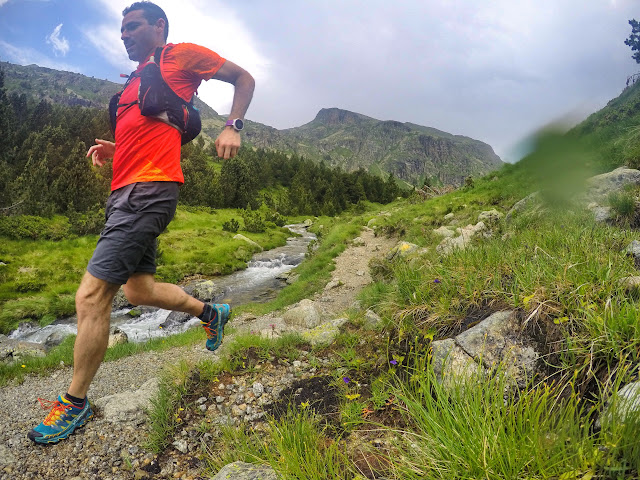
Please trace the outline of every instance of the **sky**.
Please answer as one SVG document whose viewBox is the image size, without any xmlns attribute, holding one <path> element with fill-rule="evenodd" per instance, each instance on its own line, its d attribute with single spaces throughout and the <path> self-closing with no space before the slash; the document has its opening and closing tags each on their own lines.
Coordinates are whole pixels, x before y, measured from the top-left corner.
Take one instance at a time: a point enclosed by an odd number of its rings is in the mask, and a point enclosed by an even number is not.
<svg viewBox="0 0 640 480">
<path fill-rule="evenodd" d="M 244 0 L 233 2 L 214 0 L 156 0 L 168 15 L 170 43 L 191 42 L 206 46 L 249 71 L 256 80 L 256 90 L 246 118 L 280 129 L 295 127 L 312 121 L 321 108 L 338 107 L 379 119 L 410 122 L 481 140 L 491 145 L 504 161 L 517 161 L 523 152 L 523 140 L 544 126 L 561 122 L 572 124 L 598 110 L 622 92 L 628 76 L 640 71 L 624 41 L 632 31 L 628 19 L 640 19 L 639 0 L 297 0 Z M 122 12 L 133 0 L 0 0 L 0 60 L 24 65 L 35 64 L 123 83 L 120 74 L 134 70 L 120 39 Z M 214 80 L 201 84 L 199 97 L 220 113 L 229 112 L 233 91 L 231 86 Z"/>
</svg>

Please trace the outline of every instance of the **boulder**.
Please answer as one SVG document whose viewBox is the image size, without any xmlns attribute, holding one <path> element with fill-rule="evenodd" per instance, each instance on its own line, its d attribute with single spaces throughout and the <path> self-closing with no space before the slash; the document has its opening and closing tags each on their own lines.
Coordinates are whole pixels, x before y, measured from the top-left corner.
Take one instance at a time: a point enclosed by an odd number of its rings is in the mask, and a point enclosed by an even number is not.
<svg viewBox="0 0 640 480">
<path fill-rule="evenodd" d="M 163 329 L 169 329 L 181 326 L 193 318 L 190 314 L 183 312 L 173 311 L 167 316 L 166 320 L 159 326 Z"/>
<path fill-rule="evenodd" d="M 382 320 L 380 316 L 372 310 L 368 309 L 365 313 L 365 320 L 364 324 L 366 329 L 374 329 L 382 324 Z"/>
<path fill-rule="evenodd" d="M 451 228 L 444 226 L 439 227 L 441 228 L 435 229 L 433 230 L 434 234 L 438 235 L 439 236 L 447 238 L 455 236 L 455 232 L 450 229 Z"/>
<path fill-rule="evenodd" d="M 343 285 L 344 285 L 344 283 L 338 279 L 335 279 L 329 282 L 328 282 L 324 289 L 324 291 L 327 291 L 332 289 L 337 288 Z"/>
<path fill-rule="evenodd" d="M 478 217 L 478 222 L 482 222 L 486 225 L 494 225 L 498 223 L 505 215 L 495 209 L 491 209 L 493 210 L 481 212 Z"/>
<path fill-rule="evenodd" d="M 480 372 L 490 372 L 498 369 L 507 378 L 507 384 L 523 386 L 536 374 L 537 365 L 540 355 L 533 346 L 534 342 L 521 332 L 518 320 L 514 311 L 502 311 L 495 313 L 476 325 L 452 339 L 433 342 L 432 346 L 434 370 L 438 379 L 448 385 L 453 385 L 460 382 L 464 383 Z"/>
<path fill-rule="evenodd" d="M 464 250 L 471 242 L 474 237 L 482 233 L 487 232 L 487 228 L 484 222 L 479 222 L 475 225 L 468 225 L 464 227 L 457 228 L 456 230 L 459 236 L 445 238 L 436 248 L 436 252 L 442 255 L 447 255 L 457 249 Z"/>
<path fill-rule="evenodd" d="M 111 395 L 98 399 L 93 402 L 95 406 L 101 409 L 104 419 L 111 422 L 128 422 L 133 417 L 151 407 L 151 399 L 157 394 L 159 382 L 157 378 L 152 378 L 145 382 L 138 390 L 127 391 L 117 394 Z"/>
<path fill-rule="evenodd" d="M 542 203 L 539 191 L 536 191 L 516 203 L 507 214 L 505 218 L 505 222 L 510 222 L 516 214 L 523 213 L 528 210 L 534 211 L 536 209 L 540 207 Z"/>
<path fill-rule="evenodd" d="M 205 302 L 209 302 L 219 293 L 217 289 L 216 285 L 213 281 L 209 280 L 198 280 L 188 283 L 184 288 L 185 292 L 199 300 Z"/>
<path fill-rule="evenodd" d="M 589 201 L 595 200 L 596 201 L 606 198 L 610 193 L 621 190 L 628 185 L 640 186 L 640 171 L 635 169 L 631 169 L 624 167 L 620 167 L 610 172 L 592 177 L 587 180 L 587 197 Z"/>
<path fill-rule="evenodd" d="M 125 344 L 128 343 L 128 337 L 126 333 L 118 328 L 115 328 L 112 334 L 109 335 L 108 348 L 121 344 Z"/>
<path fill-rule="evenodd" d="M 298 326 L 309 329 L 314 328 L 322 323 L 322 317 L 316 305 L 312 300 L 304 299 L 284 313 L 283 318 L 286 324 L 292 326 Z"/>
<path fill-rule="evenodd" d="M 487 369 L 492 369 L 501 364 L 505 368 L 505 372 L 519 385 L 523 385 L 534 375 L 539 355 L 528 340 L 521 334 L 518 321 L 514 311 L 501 311 L 493 314 L 478 324 L 462 333 L 455 338 L 456 342 L 466 353 L 482 363 Z"/>
<path fill-rule="evenodd" d="M 359 236 L 355 238 L 354 238 L 352 242 L 352 245 L 355 246 L 365 246 L 366 244 L 365 240 L 361 237 Z"/>
<path fill-rule="evenodd" d="M 123 291 L 122 286 L 116 294 L 112 303 L 112 307 L 114 311 L 120 310 L 131 306 Z"/>
<path fill-rule="evenodd" d="M 48 350 L 59 345 L 63 342 L 66 337 L 70 335 L 70 333 L 66 331 L 60 330 L 56 330 L 48 336 L 44 342 L 44 347 Z"/>
<path fill-rule="evenodd" d="M 43 344 L 23 341 L 15 339 L 10 339 L 6 337 L 0 339 L 0 362 L 11 362 L 18 361 L 24 357 L 44 357 L 46 354 L 46 349 Z"/>
<path fill-rule="evenodd" d="M 606 222 L 610 220 L 614 217 L 611 207 L 605 206 L 601 206 L 597 205 L 589 209 L 594 213 L 594 218 L 596 222 Z"/>
<path fill-rule="evenodd" d="M 263 249 L 259 244 L 245 236 L 241 234 L 237 234 L 232 238 L 235 240 L 239 240 L 247 243 L 259 251 L 263 251 Z"/>
<path fill-rule="evenodd" d="M 332 343 L 340 332 L 340 328 L 347 322 L 347 318 L 338 318 L 317 326 L 315 328 L 305 331 L 301 334 L 302 338 L 314 346 L 324 345 L 328 345 Z"/>
<path fill-rule="evenodd" d="M 275 471 L 268 465 L 258 465 L 242 462 L 234 462 L 236 463 L 229 464 L 222 468 L 211 480 L 227 480 L 231 479 L 236 480 L 278 480 L 278 477 Z"/>
<path fill-rule="evenodd" d="M 597 429 L 608 426 L 606 424 L 620 424 L 625 422 L 628 417 L 638 418 L 640 411 L 640 382 L 637 381 L 626 385 L 621 389 L 610 399 L 606 402 L 602 413 L 595 424 Z"/>
<path fill-rule="evenodd" d="M 634 263 L 636 268 L 640 269 L 640 242 L 634 239 L 627 247 L 624 251 L 625 254 L 634 258 Z"/>
<path fill-rule="evenodd" d="M 628 277 L 624 277 L 620 279 L 619 284 L 624 288 L 627 293 L 636 296 L 640 293 L 640 276 L 630 276 Z"/>
<path fill-rule="evenodd" d="M 453 387 L 458 384 L 464 384 L 477 374 L 481 366 L 460 347 L 459 347 L 452 338 L 433 342 L 431 346 L 432 350 L 432 363 L 437 380 L 444 385 L 448 387 Z"/>
<path fill-rule="evenodd" d="M 392 260 L 398 258 L 405 257 L 411 253 L 419 249 L 418 245 L 408 242 L 404 241 L 400 241 L 396 246 L 392 248 L 390 252 L 386 256 L 386 260 Z"/>
</svg>

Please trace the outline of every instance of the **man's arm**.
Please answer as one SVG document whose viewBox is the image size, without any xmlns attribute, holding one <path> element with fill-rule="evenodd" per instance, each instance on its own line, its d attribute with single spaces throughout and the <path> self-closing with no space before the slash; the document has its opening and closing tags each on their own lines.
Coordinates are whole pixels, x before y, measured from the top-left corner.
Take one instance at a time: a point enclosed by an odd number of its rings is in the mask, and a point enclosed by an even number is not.
<svg viewBox="0 0 640 480">
<path fill-rule="evenodd" d="M 96 145 L 93 145 L 88 151 L 86 156 L 92 158 L 93 165 L 102 167 L 105 164 L 106 160 L 113 158 L 115 151 L 115 143 L 108 141 L 99 139 L 95 139 Z"/>
<path fill-rule="evenodd" d="M 230 119 L 239 118 L 243 120 L 252 98 L 255 86 L 255 80 L 247 71 L 232 62 L 227 60 L 212 78 L 232 84 L 235 88 L 234 96 L 231 111 L 229 115 Z M 215 141 L 218 156 L 227 159 L 232 158 L 236 155 L 241 143 L 240 134 L 236 130 L 229 126 L 224 129 Z"/>
</svg>

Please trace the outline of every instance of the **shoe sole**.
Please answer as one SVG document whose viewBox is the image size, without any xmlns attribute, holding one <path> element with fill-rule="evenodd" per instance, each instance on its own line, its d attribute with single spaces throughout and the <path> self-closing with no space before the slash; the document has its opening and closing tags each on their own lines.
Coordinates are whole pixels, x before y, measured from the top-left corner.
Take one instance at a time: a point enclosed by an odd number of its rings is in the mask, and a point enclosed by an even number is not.
<svg viewBox="0 0 640 480">
<path fill-rule="evenodd" d="M 53 444 L 65 439 L 69 437 L 75 430 L 84 426 L 89 420 L 93 418 L 94 414 L 92 410 L 89 410 L 88 414 L 80 421 L 63 432 L 61 432 L 58 436 L 47 438 L 49 439 L 42 439 L 45 437 L 31 437 L 28 433 L 28 438 L 38 444 Z"/>
<path fill-rule="evenodd" d="M 218 338 L 215 345 L 211 348 L 207 345 L 204 346 L 210 351 L 214 351 L 218 349 L 222 342 L 224 334 L 224 328 L 230 319 L 232 315 L 232 308 L 229 304 L 229 309 L 226 315 L 222 315 L 220 310 L 216 308 L 218 314 L 218 318 L 222 320 L 218 322 L 218 329 L 219 333 Z"/>
</svg>

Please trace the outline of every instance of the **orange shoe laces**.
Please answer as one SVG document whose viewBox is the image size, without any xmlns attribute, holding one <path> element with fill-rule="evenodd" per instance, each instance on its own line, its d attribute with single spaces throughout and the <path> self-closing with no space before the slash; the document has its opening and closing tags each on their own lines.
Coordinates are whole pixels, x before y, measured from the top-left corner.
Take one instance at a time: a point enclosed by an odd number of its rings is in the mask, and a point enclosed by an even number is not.
<svg viewBox="0 0 640 480">
<path fill-rule="evenodd" d="M 203 327 L 206 333 L 208 338 L 210 339 L 214 338 L 218 336 L 217 328 L 213 328 L 211 327 L 207 324 L 203 323 Z"/>
<path fill-rule="evenodd" d="M 58 400 L 54 401 L 38 398 L 42 408 L 46 410 L 51 410 L 43 422 L 43 424 L 48 426 L 54 424 L 66 410 L 72 408 L 72 405 L 67 404 L 63 403 Z"/>
</svg>

